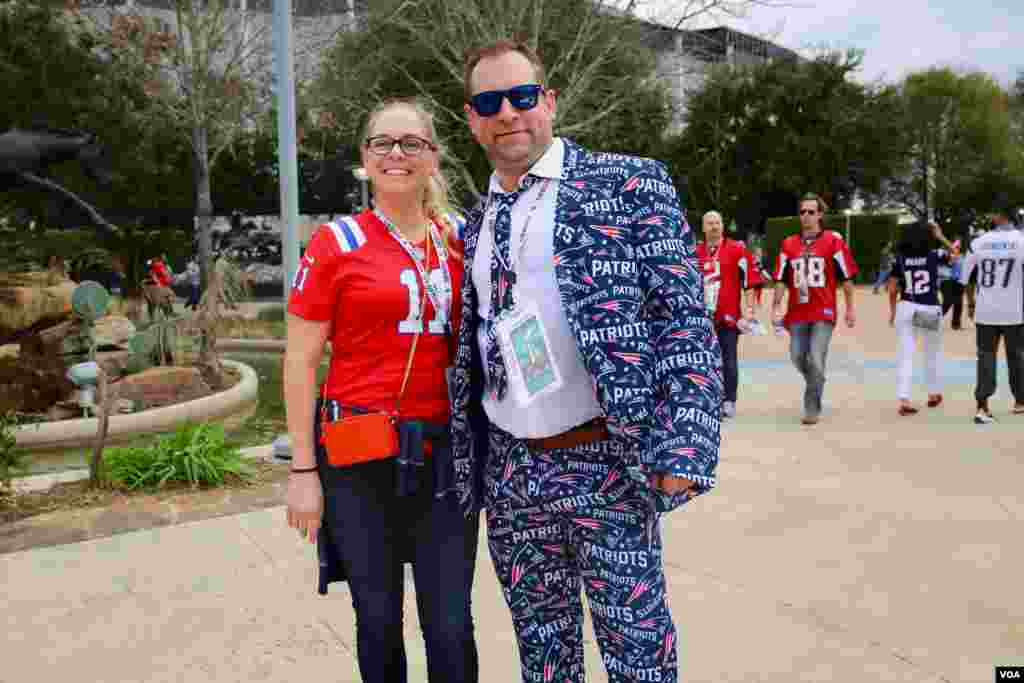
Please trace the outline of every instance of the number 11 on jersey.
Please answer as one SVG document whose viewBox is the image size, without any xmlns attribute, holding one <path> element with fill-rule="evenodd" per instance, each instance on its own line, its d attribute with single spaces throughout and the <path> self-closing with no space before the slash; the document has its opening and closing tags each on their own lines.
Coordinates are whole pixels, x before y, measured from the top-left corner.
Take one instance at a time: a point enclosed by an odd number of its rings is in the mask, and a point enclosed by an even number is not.
<svg viewBox="0 0 1024 683">
<path fill-rule="evenodd" d="M 423 322 L 419 314 L 424 305 L 421 298 L 423 294 L 419 279 L 415 270 L 411 269 L 404 269 L 400 275 L 400 282 L 408 290 L 409 312 L 407 317 L 399 322 L 399 334 L 415 334 L 423 332 Z M 428 323 L 428 334 L 444 335 L 447 331 L 448 325 L 448 310 L 435 310 L 434 318 Z M 429 272 L 431 284 L 439 291 L 444 285 L 443 271 L 438 268 Z"/>
</svg>

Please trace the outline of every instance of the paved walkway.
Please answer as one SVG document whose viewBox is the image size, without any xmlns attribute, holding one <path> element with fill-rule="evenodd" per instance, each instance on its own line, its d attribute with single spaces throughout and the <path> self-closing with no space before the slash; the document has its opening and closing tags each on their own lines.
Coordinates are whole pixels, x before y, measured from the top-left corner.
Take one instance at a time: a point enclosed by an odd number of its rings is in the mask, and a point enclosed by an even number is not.
<svg viewBox="0 0 1024 683">
<path fill-rule="evenodd" d="M 671 601 L 679 630 L 683 681 L 748 683 L 989 682 L 997 665 L 1024 665 L 1024 454 L 1024 417 L 1011 419 L 1005 378 L 993 406 L 1001 423 L 987 428 L 971 425 L 973 329 L 947 335 L 949 378 L 944 406 L 909 419 L 897 417 L 894 395 L 894 335 L 886 324 L 882 297 L 861 291 L 859 330 L 837 332 L 823 423 L 811 429 L 798 425 L 800 384 L 787 364 L 784 340 L 768 337 L 744 339 L 740 417 L 725 426 L 719 489 L 664 520 Z M 79 543 L 0 555 L 0 682 L 32 679 L 125 682 L 190 681 L 357 681 L 350 597 L 343 586 L 326 597 L 315 596 L 315 553 L 284 526 L 282 507 L 126 534 Z M 484 682 L 519 682 L 514 633 L 483 544 L 474 597 Z M 412 597 L 407 595 L 407 637 L 412 681 L 425 681 L 425 663 Z M 589 681 L 606 681 L 593 641 L 588 643 Z"/>
</svg>

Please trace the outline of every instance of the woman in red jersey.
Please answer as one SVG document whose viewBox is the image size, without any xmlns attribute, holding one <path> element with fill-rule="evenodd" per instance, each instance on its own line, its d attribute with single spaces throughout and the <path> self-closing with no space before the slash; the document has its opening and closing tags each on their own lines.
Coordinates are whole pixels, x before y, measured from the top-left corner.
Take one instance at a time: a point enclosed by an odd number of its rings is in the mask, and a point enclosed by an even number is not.
<svg viewBox="0 0 1024 683">
<path fill-rule="evenodd" d="M 348 580 L 356 613 L 358 661 L 364 683 L 402 683 L 407 677 L 402 625 L 404 562 L 412 563 L 419 616 L 425 640 L 429 682 L 476 683 L 478 667 L 470 605 L 478 526 L 476 517 L 465 518 L 453 491 L 446 370 L 452 365 L 452 341 L 458 321 L 463 264 L 448 204 L 447 185 L 440 169 L 441 150 L 431 114 L 415 100 L 386 101 L 371 113 L 360 141 L 362 160 L 373 190 L 375 208 L 319 227 L 299 263 L 290 298 L 284 388 L 293 456 L 287 496 L 289 525 L 310 541 L 317 540 L 321 563 L 321 593 L 333 580 Z M 342 467 L 331 466 L 319 438 L 322 401 L 311 400 L 316 393 L 324 394 L 328 420 L 366 411 L 392 412 L 404 384 L 400 409 L 401 455 Z M 315 379 L 326 341 L 331 341 L 332 353 L 326 383 L 317 391 Z"/>
</svg>

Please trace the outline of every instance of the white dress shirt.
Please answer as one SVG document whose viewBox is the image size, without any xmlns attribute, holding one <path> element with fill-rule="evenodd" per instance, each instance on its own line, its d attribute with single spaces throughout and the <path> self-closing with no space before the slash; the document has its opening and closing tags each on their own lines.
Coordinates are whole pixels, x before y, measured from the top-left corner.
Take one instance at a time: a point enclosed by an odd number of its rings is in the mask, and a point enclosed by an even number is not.
<svg viewBox="0 0 1024 683">
<path fill-rule="evenodd" d="M 562 376 L 563 384 L 558 390 L 538 396 L 525 408 L 516 402 L 513 391 L 507 391 L 504 400 L 495 401 L 485 393 L 483 404 L 488 417 L 495 425 L 519 438 L 539 438 L 557 435 L 603 414 L 595 393 L 594 382 L 581 357 L 562 304 L 555 276 L 554 255 L 554 226 L 557 195 L 562 174 L 565 144 L 557 137 L 548 150 L 530 169 L 529 174 L 552 181 L 536 209 L 528 227 L 526 249 L 519 255 L 520 232 L 532 206 L 536 202 L 545 183 L 537 182 L 517 200 L 511 211 L 510 253 L 516 270 L 518 295 L 521 301 L 535 304 L 551 345 L 552 357 Z M 472 268 L 472 279 L 477 295 L 479 316 L 486 321 L 490 317 L 493 234 L 485 218 L 477 245 Z M 477 340 L 482 358 L 486 358 L 486 326 L 480 325 Z M 489 193 L 504 193 L 495 174 L 491 176 Z"/>
</svg>

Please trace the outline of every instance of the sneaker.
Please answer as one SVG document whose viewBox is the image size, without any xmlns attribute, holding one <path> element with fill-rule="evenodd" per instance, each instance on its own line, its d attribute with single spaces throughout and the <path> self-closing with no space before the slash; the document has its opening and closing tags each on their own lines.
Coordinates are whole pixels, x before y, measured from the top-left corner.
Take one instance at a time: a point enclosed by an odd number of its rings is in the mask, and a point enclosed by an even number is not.
<svg viewBox="0 0 1024 683">
<path fill-rule="evenodd" d="M 800 422 L 804 425 L 816 425 L 819 421 L 819 416 L 812 414 L 805 414 Z"/>
<path fill-rule="evenodd" d="M 987 409 L 979 409 L 974 418 L 974 423 L 980 425 L 996 423 L 996 420 Z"/>
<path fill-rule="evenodd" d="M 930 395 L 927 404 L 928 408 L 934 408 L 938 406 L 943 402 L 943 398 L 942 394 L 936 394 L 934 395 Z"/>
<path fill-rule="evenodd" d="M 735 402 L 729 401 L 725 401 L 722 405 L 722 416 L 728 418 L 732 418 L 736 416 L 736 409 Z"/>
<path fill-rule="evenodd" d="M 1017 415 L 1024 414 L 1024 403 L 1016 403 L 1012 409 L 1012 413 Z"/>
</svg>

